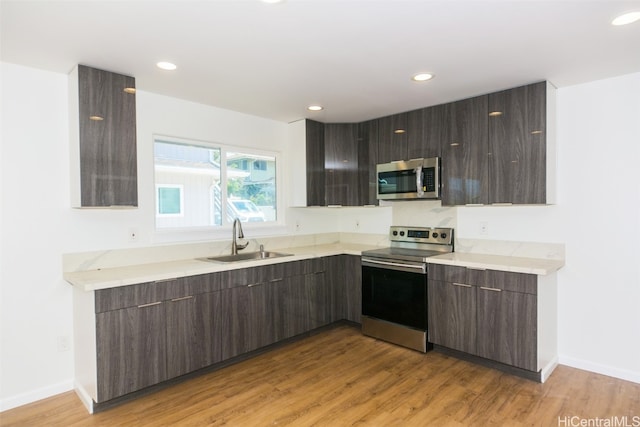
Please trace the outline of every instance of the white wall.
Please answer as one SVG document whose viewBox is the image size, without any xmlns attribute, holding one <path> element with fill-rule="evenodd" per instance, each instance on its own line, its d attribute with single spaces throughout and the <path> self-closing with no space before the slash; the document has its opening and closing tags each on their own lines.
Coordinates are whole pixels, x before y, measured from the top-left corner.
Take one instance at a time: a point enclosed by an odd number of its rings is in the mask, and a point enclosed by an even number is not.
<svg viewBox="0 0 640 427">
<path fill-rule="evenodd" d="M 62 253 L 153 245 L 162 240 L 153 233 L 153 193 L 144 189 L 153 187 L 152 135 L 156 133 L 261 148 L 282 147 L 288 190 L 295 188 L 290 170 L 300 147 L 286 141 L 291 131 L 288 125 L 140 91 L 137 96 L 140 208 L 135 210 L 74 210 L 69 207 L 69 176 L 67 110 L 67 76 L 3 63 L 2 70 L 1 224 L 0 269 L 1 322 L 0 411 L 72 388 L 72 351 L 58 352 L 57 337 L 72 337 L 70 286 L 62 280 Z M 442 210 L 429 204 L 418 225 L 430 225 L 431 220 L 456 224 L 458 237 L 545 242 L 566 242 L 567 263 L 558 276 L 561 362 L 583 368 L 640 382 L 640 317 L 636 313 L 640 292 L 640 271 L 637 246 L 640 237 L 640 172 L 639 168 L 640 77 L 639 73 L 558 90 L 558 206 L 542 207 L 458 208 Z M 420 206 L 400 204 L 392 208 L 395 212 L 380 208 L 328 209 L 287 209 L 291 233 L 342 231 L 385 234 L 392 222 L 405 220 L 407 209 L 414 211 Z M 477 233 L 479 220 L 489 222 L 489 236 L 482 236 Z M 139 240 L 130 243 L 127 234 L 132 227 L 138 229 Z M 604 236 L 614 239 L 603 251 L 599 246 Z M 295 200 L 295 192 L 286 191 L 287 200 Z"/>
<path fill-rule="evenodd" d="M 139 210 L 82 210 L 70 208 L 70 193 L 67 85 L 67 76 L 2 62 L 2 125 L 1 204 L 2 208 L 0 276 L 1 294 L 0 411 L 71 389 L 73 376 L 73 357 L 71 351 L 58 352 L 58 336 L 72 341 L 72 319 L 71 288 L 62 278 L 62 253 L 149 246 L 176 239 L 170 236 L 154 234 L 153 169 L 152 143 L 154 133 L 262 149 L 282 151 L 283 164 L 287 164 L 287 124 L 139 91 L 137 95 L 137 132 L 138 138 Z M 196 240 L 230 238 L 230 234 L 200 233 L 181 237 Z M 138 239 L 134 242 L 128 241 L 131 228 L 138 231 Z M 281 177 L 289 187 L 289 176 L 285 172 Z"/>
</svg>

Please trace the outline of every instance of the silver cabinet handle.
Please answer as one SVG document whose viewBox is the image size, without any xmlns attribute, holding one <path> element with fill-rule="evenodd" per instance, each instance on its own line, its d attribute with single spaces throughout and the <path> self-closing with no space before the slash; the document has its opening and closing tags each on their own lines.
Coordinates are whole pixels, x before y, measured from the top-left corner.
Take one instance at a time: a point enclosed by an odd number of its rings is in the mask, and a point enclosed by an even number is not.
<svg viewBox="0 0 640 427">
<path fill-rule="evenodd" d="M 138 305 L 137 308 L 144 308 L 154 306 L 161 304 L 162 304 L 162 301 L 159 301 L 155 302 L 146 304 Z"/>
<path fill-rule="evenodd" d="M 181 300 L 186 300 L 194 298 L 194 296 L 192 295 L 188 296 L 182 297 L 171 299 L 172 302 L 183 301 Z"/>
<path fill-rule="evenodd" d="M 473 285 L 459 283 L 453 282 L 452 285 L 460 287 L 471 288 L 472 286 Z"/>
<path fill-rule="evenodd" d="M 497 292 L 501 292 L 502 290 L 503 289 L 489 287 L 485 287 L 481 286 L 480 289 L 491 291 Z"/>
</svg>

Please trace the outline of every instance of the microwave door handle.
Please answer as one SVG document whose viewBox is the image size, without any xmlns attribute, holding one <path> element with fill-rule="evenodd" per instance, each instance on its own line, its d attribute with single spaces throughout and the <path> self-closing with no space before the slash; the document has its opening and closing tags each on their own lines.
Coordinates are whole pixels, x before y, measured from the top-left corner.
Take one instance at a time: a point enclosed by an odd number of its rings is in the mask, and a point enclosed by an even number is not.
<svg viewBox="0 0 640 427">
<path fill-rule="evenodd" d="M 422 166 L 418 166 L 415 170 L 416 174 L 416 179 L 417 195 L 418 197 L 422 197 L 424 196 L 423 183 L 423 179 Z"/>
</svg>

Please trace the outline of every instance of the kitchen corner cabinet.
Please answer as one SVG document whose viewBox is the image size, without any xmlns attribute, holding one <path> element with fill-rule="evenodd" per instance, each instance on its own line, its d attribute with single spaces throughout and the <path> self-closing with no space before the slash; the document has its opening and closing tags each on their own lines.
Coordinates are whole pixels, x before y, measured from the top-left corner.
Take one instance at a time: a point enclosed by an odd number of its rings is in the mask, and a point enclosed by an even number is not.
<svg viewBox="0 0 640 427">
<path fill-rule="evenodd" d="M 350 123 L 340 124 L 325 124 L 306 119 L 306 174 L 307 206 L 326 206 L 330 205 L 349 206 L 360 206 L 371 203 L 369 192 L 369 170 L 371 161 L 375 161 L 375 157 L 370 157 L 370 153 L 375 154 L 370 148 L 370 143 L 361 143 L 359 136 L 359 125 Z"/>
<path fill-rule="evenodd" d="M 547 204 L 546 183 L 546 150 L 547 132 L 546 128 L 547 82 L 541 82 L 494 93 L 488 95 L 489 125 L 489 203 L 536 204 Z"/>
<path fill-rule="evenodd" d="M 372 120 L 358 124 L 358 166 L 359 172 L 361 205 L 378 205 L 377 194 L 377 179 L 376 166 L 378 162 L 378 120 Z"/>
<path fill-rule="evenodd" d="M 72 206 L 97 208 L 114 207 L 134 207 L 138 205 L 137 184 L 136 124 L 135 78 L 85 66 L 79 65 L 71 72 L 69 85 L 72 184 Z"/>
<path fill-rule="evenodd" d="M 547 366 L 556 352 L 555 318 L 556 298 L 547 286 L 540 286 L 537 275 L 429 264 L 428 300 L 429 308 L 429 341 L 435 344 L 536 373 Z M 546 305 L 547 314 L 542 314 L 539 304 Z"/>
<path fill-rule="evenodd" d="M 325 161 L 324 130 L 324 124 L 311 120 L 305 120 L 306 144 L 306 174 L 307 206 L 325 206 Z"/>
<path fill-rule="evenodd" d="M 486 95 L 459 101 L 444 105 L 445 110 L 443 112 L 446 125 L 442 131 L 442 173 L 442 205 L 468 205 L 487 204 L 489 200 L 488 193 L 488 131 L 487 127 L 488 99 Z"/>
<path fill-rule="evenodd" d="M 75 377 L 79 394 L 90 409 L 94 403 L 102 403 L 162 382 L 308 332 L 342 319 L 359 322 L 361 313 L 360 282 L 360 256 L 341 255 L 300 261 L 270 264 L 262 266 L 105 289 L 89 292 L 74 288 Z"/>
<path fill-rule="evenodd" d="M 357 128 L 357 124 L 325 124 L 324 134 L 325 138 L 325 195 L 326 205 L 360 206 L 360 181 L 359 181 Z"/>
</svg>

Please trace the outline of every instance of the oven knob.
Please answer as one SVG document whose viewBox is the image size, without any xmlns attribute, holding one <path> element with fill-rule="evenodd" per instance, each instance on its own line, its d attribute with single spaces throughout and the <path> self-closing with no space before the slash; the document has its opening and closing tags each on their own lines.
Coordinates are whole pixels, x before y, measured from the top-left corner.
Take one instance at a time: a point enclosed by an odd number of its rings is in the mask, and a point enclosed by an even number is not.
<svg viewBox="0 0 640 427">
<path fill-rule="evenodd" d="M 402 230 L 400 233 L 401 236 L 404 236 L 405 234 L 404 230 L 403 232 Z"/>
<path fill-rule="evenodd" d="M 439 234 L 434 232 L 432 235 L 433 238 L 438 238 L 439 235 L 437 235 Z"/>
<path fill-rule="evenodd" d="M 445 239 L 447 236 L 447 234 L 446 233 L 442 233 L 440 234 L 441 238 Z"/>
<path fill-rule="evenodd" d="M 398 232 L 397 231 L 393 231 L 392 235 L 393 234 L 395 236 L 399 235 L 398 234 Z"/>
</svg>

